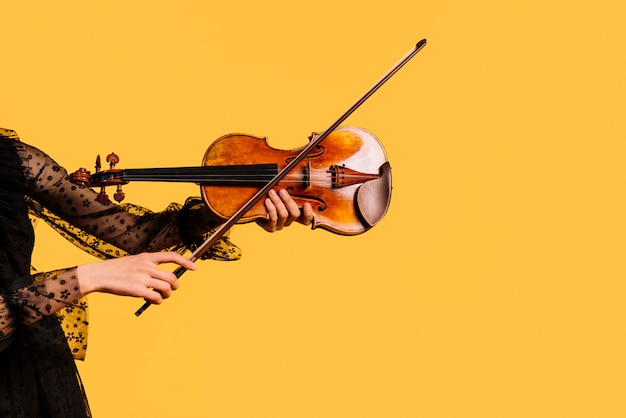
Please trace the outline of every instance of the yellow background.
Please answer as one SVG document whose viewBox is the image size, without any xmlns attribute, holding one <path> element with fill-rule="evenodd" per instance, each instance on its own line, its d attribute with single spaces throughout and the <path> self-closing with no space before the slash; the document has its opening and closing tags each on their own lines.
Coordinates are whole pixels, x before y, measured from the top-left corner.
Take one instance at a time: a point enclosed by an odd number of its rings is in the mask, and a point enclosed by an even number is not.
<svg viewBox="0 0 626 418">
<path fill-rule="evenodd" d="M 330 417 L 335 418 L 486 417 L 625 417 L 626 325 L 624 266 L 626 201 L 624 196 L 625 10 L 620 1 L 357 1 L 327 0 L 311 2 L 245 0 L 237 2 L 165 1 L 116 1 L 2 2 L 0 126 L 17 130 L 23 140 L 44 149 L 70 170 L 92 165 L 96 154 L 119 153 L 122 167 L 197 165 L 210 142 L 226 133 L 240 132 L 269 137 L 273 146 L 286 149 L 304 145 L 310 132 L 324 130 L 420 39 L 428 38 L 428 45 L 345 123 L 370 129 L 383 142 L 393 169 L 393 200 L 386 218 L 370 232 L 356 237 L 342 237 L 298 225 L 272 235 L 253 225 L 237 226 L 232 238 L 245 251 L 242 261 L 231 263 L 205 262 L 184 277 L 176 296 L 137 319 L 133 314 L 140 301 L 92 294 L 90 346 L 85 363 L 79 364 L 95 417 Z M 92 260 L 43 227 L 39 227 L 34 262 L 39 269 L 59 268 Z M 126 187 L 127 200 L 157 210 L 198 192 L 195 185 L 132 184 Z"/>
</svg>

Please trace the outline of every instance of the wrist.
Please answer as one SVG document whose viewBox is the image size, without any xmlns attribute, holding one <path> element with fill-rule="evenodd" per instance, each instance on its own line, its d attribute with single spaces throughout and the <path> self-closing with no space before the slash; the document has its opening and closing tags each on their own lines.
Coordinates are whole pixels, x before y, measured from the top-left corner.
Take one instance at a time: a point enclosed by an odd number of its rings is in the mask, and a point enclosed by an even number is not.
<svg viewBox="0 0 626 418">
<path fill-rule="evenodd" d="M 89 294 L 98 290 L 96 270 L 95 267 L 95 263 L 90 263 L 76 267 L 76 274 L 78 281 L 79 289 L 82 296 Z"/>
</svg>

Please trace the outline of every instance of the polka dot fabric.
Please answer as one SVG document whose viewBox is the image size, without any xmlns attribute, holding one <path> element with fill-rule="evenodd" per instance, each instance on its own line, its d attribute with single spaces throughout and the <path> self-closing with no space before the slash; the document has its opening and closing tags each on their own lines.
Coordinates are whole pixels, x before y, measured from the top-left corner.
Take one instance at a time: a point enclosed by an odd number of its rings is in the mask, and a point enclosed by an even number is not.
<svg viewBox="0 0 626 418">
<path fill-rule="evenodd" d="M 19 141 L 14 131 L 0 129 L 0 262 L 0 417 L 89 417 L 90 413 L 73 357 L 83 358 L 87 342 L 88 315 L 86 299 L 80 293 L 75 267 L 51 272 L 32 273 L 31 256 L 34 240 L 33 217 L 41 219 L 74 244 L 95 256 L 104 259 L 147 251 L 171 250 L 183 253 L 194 250 L 217 226 L 199 198 L 189 198 L 184 205 L 172 204 L 159 213 L 134 205 L 101 204 L 95 200 L 96 193 L 90 189 L 81 189 L 69 182 L 66 171 L 43 151 Z M 203 258 L 222 260 L 235 260 L 241 257 L 241 251 L 225 236 Z"/>
</svg>

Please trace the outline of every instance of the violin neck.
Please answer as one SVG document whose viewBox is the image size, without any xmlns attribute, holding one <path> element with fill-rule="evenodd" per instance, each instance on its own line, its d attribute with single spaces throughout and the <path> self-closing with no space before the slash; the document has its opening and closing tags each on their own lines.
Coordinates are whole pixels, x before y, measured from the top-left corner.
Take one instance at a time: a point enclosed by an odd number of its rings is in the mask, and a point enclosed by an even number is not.
<svg viewBox="0 0 626 418">
<path fill-rule="evenodd" d="M 211 185 L 247 185 L 264 184 L 271 180 L 278 172 L 278 164 L 255 164 L 250 165 L 208 166 L 169 168 L 129 169 L 122 170 L 120 174 L 121 179 L 128 182 L 137 181 L 172 182 L 187 182 Z"/>
</svg>

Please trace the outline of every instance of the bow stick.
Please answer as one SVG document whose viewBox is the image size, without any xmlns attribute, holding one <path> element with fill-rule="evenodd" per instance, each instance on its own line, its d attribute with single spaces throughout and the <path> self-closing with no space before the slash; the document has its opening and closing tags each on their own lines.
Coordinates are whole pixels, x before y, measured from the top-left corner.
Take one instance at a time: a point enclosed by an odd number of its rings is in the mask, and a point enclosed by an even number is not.
<svg viewBox="0 0 626 418">
<path fill-rule="evenodd" d="M 317 146 L 346 119 L 403 66 L 426 45 L 426 39 L 422 39 L 386 73 L 356 102 L 338 119 L 328 128 L 322 133 L 318 135 L 314 135 L 308 145 L 302 149 L 300 153 L 289 163 L 271 180 L 262 188 L 245 204 L 237 211 L 224 223 L 220 225 L 210 237 L 193 252 L 189 258 L 193 263 L 204 254 L 240 219 L 257 203 L 267 195 L 272 188 L 276 187 L 281 180 L 307 156 L 307 154 Z M 147 301 L 135 312 L 136 317 L 140 315 L 153 303 Z M 179 266 L 174 272 L 177 278 L 180 278 L 188 269 Z"/>
</svg>

